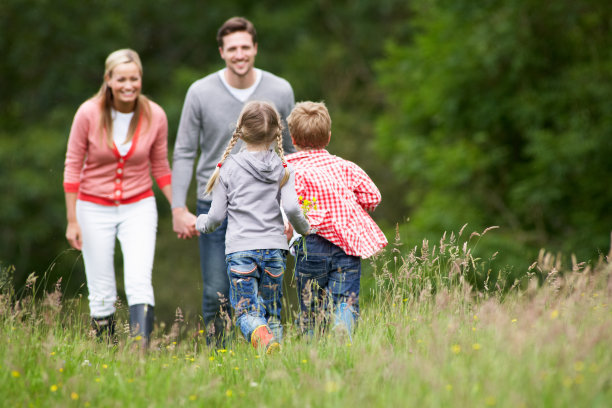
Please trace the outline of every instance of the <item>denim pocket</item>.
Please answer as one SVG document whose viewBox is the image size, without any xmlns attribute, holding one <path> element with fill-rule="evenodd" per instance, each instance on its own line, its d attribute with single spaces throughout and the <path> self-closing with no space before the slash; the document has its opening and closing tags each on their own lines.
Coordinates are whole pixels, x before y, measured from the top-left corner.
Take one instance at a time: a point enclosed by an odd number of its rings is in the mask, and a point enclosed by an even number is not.
<svg viewBox="0 0 612 408">
<path fill-rule="evenodd" d="M 297 277 L 301 278 L 310 279 L 317 279 L 322 277 L 327 274 L 326 265 L 327 263 L 325 259 L 315 259 L 311 258 L 307 259 L 303 257 L 299 257 L 296 264 L 296 273 Z"/>
<path fill-rule="evenodd" d="M 264 271 L 269 277 L 274 278 L 279 278 L 284 274 L 285 264 L 283 258 L 279 256 L 274 256 L 267 259 L 262 266 L 263 266 Z"/>
<path fill-rule="evenodd" d="M 252 274 L 257 268 L 257 265 L 253 263 L 243 264 L 234 264 L 232 263 L 229 268 L 231 273 L 239 275 L 243 275 L 243 276 Z"/>
<path fill-rule="evenodd" d="M 282 276 L 284 272 L 284 270 L 282 267 L 278 268 L 276 268 L 268 266 L 264 270 L 266 274 L 273 278 L 278 278 Z"/>
</svg>

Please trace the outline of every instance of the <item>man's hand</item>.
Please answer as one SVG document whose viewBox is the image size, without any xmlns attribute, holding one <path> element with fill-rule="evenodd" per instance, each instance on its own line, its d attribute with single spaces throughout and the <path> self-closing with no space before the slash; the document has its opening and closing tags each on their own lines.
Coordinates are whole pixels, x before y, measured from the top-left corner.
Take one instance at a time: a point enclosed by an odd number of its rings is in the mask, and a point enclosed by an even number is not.
<svg viewBox="0 0 612 408">
<path fill-rule="evenodd" d="M 199 236 L 199 232 L 195 228 L 195 223 L 197 218 L 194 214 L 190 213 L 186 207 L 181 207 L 172 209 L 173 227 L 174 232 L 176 232 L 179 239 L 189 239 L 195 236 Z"/>
</svg>

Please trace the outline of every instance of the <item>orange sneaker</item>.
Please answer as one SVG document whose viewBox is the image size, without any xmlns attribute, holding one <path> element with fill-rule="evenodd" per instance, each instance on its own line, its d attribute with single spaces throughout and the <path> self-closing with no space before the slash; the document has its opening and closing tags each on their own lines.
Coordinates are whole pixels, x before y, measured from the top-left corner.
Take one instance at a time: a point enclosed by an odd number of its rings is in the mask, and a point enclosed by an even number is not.
<svg viewBox="0 0 612 408">
<path fill-rule="evenodd" d="M 278 341 L 274 336 L 267 325 L 261 325 L 254 330 L 251 336 L 251 343 L 254 348 L 265 348 L 267 354 L 272 354 L 280 351 L 280 345 Z"/>
</svg>

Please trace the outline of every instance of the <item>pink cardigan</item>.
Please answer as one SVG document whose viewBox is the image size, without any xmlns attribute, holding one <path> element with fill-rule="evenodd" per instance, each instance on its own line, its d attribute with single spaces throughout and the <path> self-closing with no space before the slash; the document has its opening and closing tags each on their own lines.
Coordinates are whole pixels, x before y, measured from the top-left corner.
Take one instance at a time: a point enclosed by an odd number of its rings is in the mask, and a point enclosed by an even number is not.
<svg viewBox="0 0 612 408">
<path fill-rule="evenodd" d="M 68 193 L 78 192 L 78 199 L 105 205 L 116 205 L 132 203 L 153 195 L 151 173 L 160 188 L 171 183 L 171 172 L 167 156 L 167 136 L 168 128 L 166 115 L 162 108 L 150 100 L 151 122 L 148 127 L 142 116 L 135 132 L 129 152 L 122 157 L 114 144 L 112 150 L 98 131 L 101 111 L 98 99 L 93 98 L 83 103 L 79 108 L 75 116 L 69 137 L 64 170 L 64 191 Z"/>
</svg>

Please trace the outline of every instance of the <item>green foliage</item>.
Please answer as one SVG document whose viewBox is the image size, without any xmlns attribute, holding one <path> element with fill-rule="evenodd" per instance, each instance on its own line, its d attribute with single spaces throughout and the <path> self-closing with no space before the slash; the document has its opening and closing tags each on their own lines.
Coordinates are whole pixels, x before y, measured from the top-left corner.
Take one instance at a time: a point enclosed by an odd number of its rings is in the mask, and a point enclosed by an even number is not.
<svg viewBox="0 0 612 408">
<path fill-rule="evenodd" d="M 377 148 L 389 160 L 397 177 L 409 185 L 402 197 L 411 208 L 412 233 L 425 235 L 457 228 L 467 222 L 476 229 L 498 224 L 506 242 L 500 249 L 519 261 L 526 250 L 533 255 L 539 247 L 576 252 L 583 257 L 594 257 L 606 248 L 610 236 L 612 193 L 605 180 L 612 172 L 612 37 L 609 24 L 612 8 L 607 1 L 558 1 L 544 4 L 534 0 L 511 2 L 437 1 L 415 2 L 413 23 L 417 33 L 409 44 L 391 41 L 386 44 L 387 55 L 377 66 L 380 84 L 385 90 L 387 105 L 377 124 Z"/>
<path fill-rule="evenodd" d="M 42 275 L 46 270 L 53 270 L 58 260 L 62 265 L 61 270 L 56 272 L 66 275 L 65 271 L 70 271 L 71 256 L 64 241 L 65 219 L 64 197 L 62 188 L 63 172 L 63 160 L 65 153 L 67 134 L 54 129 L 69 125 L 71 115 L 58 115 L 43 123 L 10 133 L 0 132 L 0 174 L 11 176 L 0 178 L 0 187 L 4 193 L 0 201 L 0 259 L 4 264 L 17 266 L 15 280 L 20 283 L 34 270 Z M 60 275 L 51 274 L 52 282 Z"/>
</svg>

